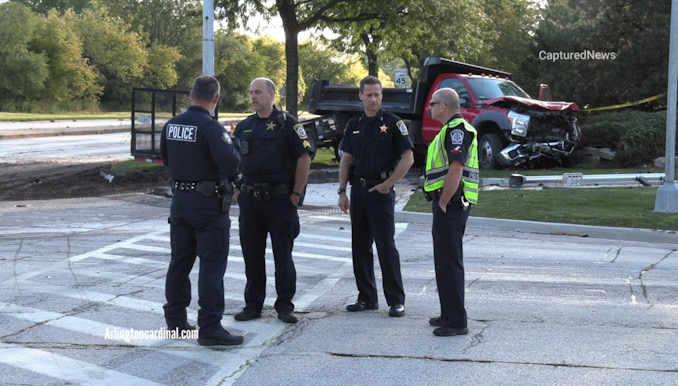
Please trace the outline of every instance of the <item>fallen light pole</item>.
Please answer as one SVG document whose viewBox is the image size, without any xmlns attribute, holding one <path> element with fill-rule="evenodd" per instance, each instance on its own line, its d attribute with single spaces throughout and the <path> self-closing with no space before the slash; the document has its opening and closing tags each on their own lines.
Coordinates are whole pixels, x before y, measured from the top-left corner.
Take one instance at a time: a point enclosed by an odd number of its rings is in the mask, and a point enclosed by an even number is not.
<svg viewBox="0 0 678 386">
<path fill-rule="evenodd" d="M 648 186 L 660 184 L 665 180 L 665 173 L 647 173 L 625 174 L 598 174 L 586 175 L 582 173 L 566 173 L 561 175 L 545 176 L 526 176 L 519 174 L 512 174 L 509 178 L 509 187 L 521 187 L 527 185 L 548 185 L 568 187 L 624 185 L 630 185 L 636 182 L 644 186 Z"/>
</svg>

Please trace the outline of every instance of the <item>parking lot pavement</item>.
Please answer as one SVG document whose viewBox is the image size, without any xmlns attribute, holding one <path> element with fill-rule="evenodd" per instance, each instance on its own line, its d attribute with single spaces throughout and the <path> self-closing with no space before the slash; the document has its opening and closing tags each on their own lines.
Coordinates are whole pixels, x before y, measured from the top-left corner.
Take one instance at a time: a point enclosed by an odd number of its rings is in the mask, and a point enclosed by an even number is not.
<svg viewBox="0 0 678 386">
<path fill-rule="evenodd" d="M 350 254 L 350 219 L 320 202 L 300 212 L 302 231 L 294 246 L 299 288 L 295 300 L 301 323 L 288 326 L 277 320 L 272 305 L 276 294 L 269 250 L 267 303 L 261 320 L 236 323 L 231 316 L 243 307 L 244 269 L 238 241 L 237 206 L 232 209 L 231 254 L 225 278 L 227 308 L 222 322 L 227 329 L 245 336 L 245 345 L 216 351 L 197 345 L 194 339 L 170 340 L 150 336 L 164 325 L 162 310 L 165 269 L 169 258 L 168 198 L 143 195 L 127 195 L 102 198 L 0 203 L 0 378 L 11 384 L 115 383 L 144 384 L 235 384 L 239 385 L 322 384 L 674 384 L 678 370 L 678 244 L 517 231 L 507 224 L 491 228 L 470 225 L 465 238 L 466 296 L 470 334 L 446 338 L 434 337 L 427 321 L 439 311 L 434 277 L 429 225 L 424 222 L 397 222 L 397 237 L 407 298 L 405 318 L 390 318 L 382 294 L 379 310 L 348 314 L 343 308 L 356 298 Z M 195 322 L 197 288 L 188 318 Z"/>
</svg>

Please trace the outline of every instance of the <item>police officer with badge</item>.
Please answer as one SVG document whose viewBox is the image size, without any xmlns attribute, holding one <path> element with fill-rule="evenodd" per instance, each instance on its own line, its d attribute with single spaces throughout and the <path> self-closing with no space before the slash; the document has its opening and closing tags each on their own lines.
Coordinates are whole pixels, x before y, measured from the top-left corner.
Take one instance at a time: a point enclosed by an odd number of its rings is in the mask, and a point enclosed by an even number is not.
<svg viewBox="0 0 678 386">
<path fill-rule="evenodd" d="M 245 265 L 247 281 L 244 293 L 245 308 L 234 316 L 235 320 L 242 321 L 260 318 L 266 294 L 266 271 L 265 254 L 267 234 L 270 234 L 274 260 L 277 298 L 274 307 L 278 314 L 278 318 L 285 323 L 297 323 L 292 300 L 296 290 L 296 272 L 292 257 L 293 244 L 300 231 L 300 226 L 297 208 L 302 202 L 314 152 L 314 145 L 296 119 L 287 113 L 279 111 L 274 105 L 275 93 L 275 84 L 269 78 L 257 78 L 252 81 L 250 87 L 250 98 L 255 113 L 237 125 L 234 134 L 241 142 L 241 167 L 242 179 L 238 186 L 240 192 L 238 196 L 240 241 Z"/>
<path fill-rule="evenodd" d="M 340 161 L 338 206 L 345 212 L 350 209 L 352 232 L 352 253 L 354 273 L 358 291 L 357 303 L 347 305 L 346 310 L 352 312 L 377 309 L 378 303 L 372 244 L 376 243 L 382 273 L 384 294 L 389 308 L 389 316 L 402 317 L 405 313 L 405 296 L 401 274 L 399 254 L 394 241 L 395 229 L 394 215 L 395 193 L 393 187 L 409 170 L 413 162 L 413 146 L 406 126 L 400 118 L 382 109 L 382 85 L 378 78 L 369 75 L 360 81 L 359 97 L 363 104 L 363 113 L 350 119 L 347 125 L 341 147 L 343 155 Z M 352 184 L 350 201 L 345 192 L 348 181 Z"/>
<path fill-rule="evenodd" d="M 171 258 L 167 272 L 165 292 L 167 303 L 163 306 L 168 329 L 183 331 L 196 329 L 187 320 L 186 308 L 191 302 L 191 286 L 189 275 L 198 255 L 200 259 L 198 282 L 198 343 L 205 346 L 242 344 L 244 337 L 231 334 L 220 323 L 225 307 L 223 277 L 226 269 L 229 246 L 230 221 L 228 211 L 233 191 L 231 182 L 237 173 L 240 160 L 237 148 L 223 126 L 216 121 L 212 115 L 220 97 L 220 84 L 216 78 L 204 75 L 195 79 L 190 95 L 193 103 L 186 112 L 172 118 L 165 124 L 161 136 L 161 153 L 163 163 L 168 167 L 173 195 L 169 216 L 170 230 Z"/>
<path fill-rule="evenodd" d="M 443 88 L 433 92 L 428 113 L 432 118 L 442 123 L 443 127 L 429 146 L 425 174 L 424 193 L 428 201 L 432 201 L 433 222 L 432 227 L 435 272 L 441 311 L 440 316 L 429 319 L 429 324 L 436 327 L 433 332 L 436 336 L 450 336 L 467 334 L 467 316 L 464 304 L 465 294 L 465 276 L 463 264 L 463 248 L 462 241 L 471 206 L 477 204 L 479 179 L 477 144 L 477 131 L 459 114 L 460 104 L 458 94 L 451 88 Z"/>
</svg>

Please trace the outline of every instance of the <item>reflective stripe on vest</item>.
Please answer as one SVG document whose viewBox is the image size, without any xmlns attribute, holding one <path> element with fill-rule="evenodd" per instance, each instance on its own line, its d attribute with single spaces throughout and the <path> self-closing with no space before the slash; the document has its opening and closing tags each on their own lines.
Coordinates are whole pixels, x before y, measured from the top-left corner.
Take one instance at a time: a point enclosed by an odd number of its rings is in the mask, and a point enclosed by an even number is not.
<svg viewBox="0 0 678 386">
<path fill-rule="evenodd" d="M 463 123 L 466 130 L 474 135 L 466 160 L 462 176 L 463 192 L 467 201 L 472 204 L 477 204 L 479 187 L 479 176 L 477 146 L 477 132 L 468 122 L 461 118 L 455 118 L 444 126 L 429 146 L 426 166 L 424 190 L 428 192 L 443 188 L 446 175 L 449 169 L 449 161 L 447 152 L 444 147 L 445 137 L 449 128 L 453 128 Z"/>
</svg>

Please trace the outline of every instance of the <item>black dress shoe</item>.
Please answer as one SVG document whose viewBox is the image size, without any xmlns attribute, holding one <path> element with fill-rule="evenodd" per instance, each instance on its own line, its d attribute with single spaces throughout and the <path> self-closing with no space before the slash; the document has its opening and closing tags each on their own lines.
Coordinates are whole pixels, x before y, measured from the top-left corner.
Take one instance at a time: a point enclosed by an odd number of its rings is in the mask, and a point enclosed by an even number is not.
<svg viewBox="0 0 678 386">
<path fill-rule="evenodd" d="M 278 319 L 282 320 L 284 323 L 293 324 L 297 323 L 298 322 L 298 318 L 294 315 L 291 313 L 281 313 L 278 315 Z"/>
<path fill-rule="evenodd" d="M 346 310 L 350 312 L 354 312 L 368 310 L 374 310 L 378 309 L 378 303 L 367 303 L 359 300 L 356 303 L 346 306 Z"/>
<path fill-rule="evenodd" d="M 224 329 L 222 329 L 210 334 L 200 334 L 197 343 L 203 346 L 232 345 L 237 345 L 242 344 L 244 340 L 243 336 L 235 335 L 231 334 Z"/>
<path fill-rule="evenodd" d="M 257 312 L 250 310 L 246 309 L 242 309 L 244 310 L 234 315 L 234 319 L 237 321 L 249 321 L 249 320 L 261 318 L 261 312 Z"/>
<path fill-rule="evenodd" d="M 394 317 L 401 317 L 405 315 L 405 309 L 404 305 L 400 304 L 396 304 L 396 305 L 391 306 L 389 312 L 389 316 Z"/>
<path fill-rule="evenodd" d="M 438 327 L 442 326 L 442 317 L 438 316 L 440 317 L 430 318 L 429 320 L 429 324 L 432 326 Z"/>
<path fill-rule="evenodd" d="M 439 336 L 447 336 L 464 335 L 468 334 L 468 329 L 466 328 L 462 328 L 442 327 L 437 327 L 433 332 L 434 335 Z"/>
</svg>

